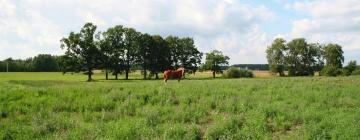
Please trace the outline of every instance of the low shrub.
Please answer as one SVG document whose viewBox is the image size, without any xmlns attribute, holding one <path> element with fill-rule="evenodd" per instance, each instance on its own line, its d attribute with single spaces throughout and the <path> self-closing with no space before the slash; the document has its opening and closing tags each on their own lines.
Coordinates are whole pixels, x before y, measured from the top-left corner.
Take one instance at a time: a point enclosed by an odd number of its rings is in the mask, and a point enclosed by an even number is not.
<svg viewBox="0 0 360 140">
<path fill-rule="evenodd" d="M 360 75 L 360 68 L 358 68 L 352 72 L 352 75 Z"/>
<path fill-rule="evenodd" d="M 246 77 L 250 78 L 254 76 L 253 75 L 252 71 L 246 70 L 242 70 L 236 67 L 231 67 L 227 70 L 226 71 L 224 75 L 225 78 L 237 78 Z"/>
<path fill-rule="evenodd" d="M 321 75 L 326 76 L 337 76 L 342 74 L 342 70 L 338 68 L 331 66 L 325 66 L 321 71 Z"/>
<path fill-rule="evenodd" d="M 344 68 L 342 69 L 341 70 L 341 75 L 346 76 L 350 76 L 352 72 L 348 69 Z"/>
</svg>

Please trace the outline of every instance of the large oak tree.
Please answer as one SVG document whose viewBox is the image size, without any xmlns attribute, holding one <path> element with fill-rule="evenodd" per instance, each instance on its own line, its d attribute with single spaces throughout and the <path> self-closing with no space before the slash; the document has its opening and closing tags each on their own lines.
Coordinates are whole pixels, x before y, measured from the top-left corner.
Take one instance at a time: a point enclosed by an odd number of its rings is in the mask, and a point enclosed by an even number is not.
<svg viewBox="0 0 360 140">
<path fill-rule="evenodd" d="M 97 26 L 96 26 L 91 23 L 86 23 L 82 28 L 79 33 L 77 33 L 71 32 L 67 38 L 63 38 L 61 41 L 61 48 L 66 49 L 65 55 L 67 55 L 69 59 L 74 60 L 72 61 L 77 61 L 76 64 L 80 65 L 80 67 L 77 67 L 79 71 L 84 70 L 88 71 L 86 72 L 88 76 L 88 81 L 92 81 L 92 70 L 96 67 L 99 62 L 100 54 L 98 47 L 95 42 L 95 37 Z"/>
</svg>

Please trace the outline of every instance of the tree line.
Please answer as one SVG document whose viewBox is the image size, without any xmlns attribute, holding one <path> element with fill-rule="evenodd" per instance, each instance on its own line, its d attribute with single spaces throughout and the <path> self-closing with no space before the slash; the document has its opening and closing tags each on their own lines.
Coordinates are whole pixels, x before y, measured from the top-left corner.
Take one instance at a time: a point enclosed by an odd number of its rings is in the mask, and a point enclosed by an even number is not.
<svg viewBox="0 0 360 140">
<path fill-rule="evenodd" d="M 315 72 L 319 72 L 320 75 L 334 76 L 341 75 L 350 75 L 356 68 L 356 61 L 351 61 L 347 66 L 343 68 L 344 59 L 342 47 L 341 45 L 335 44 L 329 43 L 331 44 L 308 43 L 304 38 L 298 38 L 294 39 L 289 42 L 281 38 L 276 38 L 273 42 L 266 50 L 266 55 L 271 72 L 276 73 L 281 76 L 285 76 L 285 71 L 288 70 L 288 76 L 309 76 L 314 75 Z"/>
<path fill-rule="evenodd" d="M 179 67 L 183 67 L 191 72 L 195 73 L 199 65 L 200 65 L 203 53 L 202 53 L 195 47 L 194 40 L 189 37 L 185 37 L 181 38 L 176 36 L 169 36 L 165 38 L 159 35 L 152 35 L 136 31 L 135 29 L 126 27 L 119 25 L 110 28 L 103 32 L 97 31 L 97 26 L 91 23 L 86 23 L 80 30 L 80 32 L 70 32 L 69 36 L 61 39 L 61 48 L 65 50 L 65 54 L 61 58 L 61 62 L 64 72 L 71 71 L 85 71 L 88 76 L 88 81 L 92 81 L 92 71 L 95 69 L 104 69 L 106 79 L 108 79 L 108 73 L 112 73 L 118 80 L 118 74 L 125 73 L 125 79 L 129 79 L 129 74 L 132 68 L 138 67 L 142 69 L 143 78 L 147 80 L 149 74 L 154 75 L 156 79 L 160 77 L 157 75 L 167 69 L 175 69 Z"/>
<path fill-rule="evenodd" d="M 55 56 L 48 54 L 39 54 L 37 56 L 25 59 L 24 60 L 20 59 L 15 59 L 9 58 L 2 61 L 0 61 L 0 72 L 8 72 L 6 71 L 15 72 L 56 72 L 61 71 L 60 57 L 59 56 Z"/>
</svg>

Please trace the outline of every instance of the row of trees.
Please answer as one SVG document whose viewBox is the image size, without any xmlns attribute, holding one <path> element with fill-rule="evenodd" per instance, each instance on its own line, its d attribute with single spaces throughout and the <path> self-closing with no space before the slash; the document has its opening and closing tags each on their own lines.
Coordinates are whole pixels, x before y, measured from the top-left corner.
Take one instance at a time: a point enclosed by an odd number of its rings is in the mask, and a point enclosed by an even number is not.
<svg viewBox="0 0 360 140">
<path fill-rule="evenodd" d="M 281 38 L 278 38 L 273 41 L 272 45 L 268 47 L 266 51 L 267 57 L 268 62 L 270 67 L 270 72 L 277 73 L 281 76 L 285 76 L 284 70 L 287 70 L 289 76 L 304 76 L 313 75 L 317 70 L 321 74 L 335 76 L 341 73 L 334 74 L 330 74 L 336 71 L 341 71 L 343 64 L 344 60 L 343 51 L 341 46 L 337 44 L 328 44 L 324 45 L 317 43 L 309 43 L 303 38 L 298 38 L 288 42 Z"/>
<path fill-rule="evenodd" d="M 15 72 L 51 72 L 60 71 L 60 65 L 59 67 L 60 57 L 47 54 L 40 54 L 32 58 L 28 58 L 24 60 L 18 59 L 15 60 L 11 58 L 6 59 L 2 61 L 0 61 L 0 72 L 4 72 L 8 71 Z"/>
<path fill-rule="evenodd" d="M 59 72 L 61 71 L 66 72 L 66 70 L 70 70 L 72 66 L 66 65 L 72 63 L 68 63 L 70 58 L 66 55 L 59 56 L 47 54 L 39 54 L 37 56 L 25 59 L 17 59 L 15 60 L 11 58 L 6 59 L 0 62 L 0 72 L 7 72 L 5 71 L 14 72 Z M 206 53 L 206 62 L 202 64 L 199 68 L 199 70 L 204 71 L 209 70 L 213 71 L 213 76 L 214 78 L 216 73 L 222 73 L 225 68 L 227 68 L 229 57 L 225 55 L 220 51 L 215 50 Z M 151 65 L 162 67 L 162 63 L 157 62 L 155 58 L 154 61 L 149 61 L 149 65 Z M 112 61 L 108 60 L 109 63 L 102 65 L 105 66 L 109 66 L 108 69 L 111 69 Z M 134 66 L 134 70 L 141 70 L 141 65 Z M 198 67 L 193 67 L 192 71 L 196 71 Z M 144 78 L 146 78 L 146 70 L 144 73 Z M 81 72 L 74 69 L 72 69 L 76 72 Z M 149 66 L 147 65 L 143 65 L 144 67 Z M 143 62 L 139 64 L 144 64 Z M 149 71 L 154 71 L 153 69 Z M 151 57 L 153 56 L 148 56 Z"/>
<path fill-rule="evenodd" d="M 110 28 L 104 32 L 97 32 L 97 26 L 91 23 L 86 23 L 78 33 L 71 32 L 68 37 L 61 39 L 61 48 L 67 50 L 61 60 L 64 71 L 87 71 L 88 81 L 91 81 L 92 70 L 97 69 L 104 69 L 106 74 L 106 79 L 108 79 L 108 73 L 111 72 L 117 80 L 119 74 L 123 72 L 125 73 L 125 79 L 128 79 L 131 68 L 138 66 L 141 67 L 145 80 L 147 77 L 147 70 L 158 78 L 158 73 L 168 69 L 174 69 L 181 66 L 190 71 L 187 72 L 195 72 L 200 64 L 203 54 L 195 47 L 193 39 L 188 37 L 182 38 L 174 36 L 168 36 L 165 39 L 158 35 L 151 35 L 139 32 L 132 28 L 124 27 L 120 25 Z"/>
</svg>

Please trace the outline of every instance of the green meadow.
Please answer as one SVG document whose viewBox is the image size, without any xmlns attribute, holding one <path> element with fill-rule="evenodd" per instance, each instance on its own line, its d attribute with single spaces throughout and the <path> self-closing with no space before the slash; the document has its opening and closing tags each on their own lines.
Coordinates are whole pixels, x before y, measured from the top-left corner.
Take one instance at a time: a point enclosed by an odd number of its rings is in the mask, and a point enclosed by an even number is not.
<svg viewBox="0 0 360 140">
<path fill-rule="evenodd" d="M 195 75 L 186 75 L 190 78 L 181 81 L 171 80 L 166 84 L 161 80 L 104 80 L 104 74 L 98 74 L 94 76 L 95 82 L 85 82 L 87 77 L 79 74 L 43 73 L 0 73 L 0 139 L 7 139 L 160 139 L 279 139 L 343 139 L 348 140 L 360 138 L 360 77 L 356 76 L 344 77 L 273 77 L 229 79 L 218 78 L 212 79 L 202 73 Z M 134 74 L 129 77 L 141 78 L 140 74 Z"/>
</svg>

